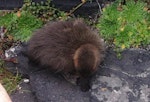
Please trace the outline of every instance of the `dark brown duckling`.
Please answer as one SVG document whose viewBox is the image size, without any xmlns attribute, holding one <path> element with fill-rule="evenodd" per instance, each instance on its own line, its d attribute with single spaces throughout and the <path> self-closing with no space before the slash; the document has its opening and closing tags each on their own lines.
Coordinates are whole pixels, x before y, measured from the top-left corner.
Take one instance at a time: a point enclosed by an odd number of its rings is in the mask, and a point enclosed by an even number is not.
<svg viewBox="0 0 150 102">
<path fill-rule="evenodd" d="M 36 63 L 38 63 L 42 66 L 48 67 L 48 68 L 56 73 L 66 73 L 79 76 L 79 79 L 77 83 L 80 85 L 82 91 L 88 91 L 90 88 L 90 82 L 91 76 L 95 73 L 97 69 L 99 64 L 102 62 L 104 53 L 104 47 L 101 39 L 98 34 L 94 31 L 89 28 L 81 19 L 76 19 L 78 20 L 62 21 L 50 23 L 46 25 L 42 28 L 36 31 L 31 38 L 28 43 L 28 55 L 30 59 Z"/>
</svg>

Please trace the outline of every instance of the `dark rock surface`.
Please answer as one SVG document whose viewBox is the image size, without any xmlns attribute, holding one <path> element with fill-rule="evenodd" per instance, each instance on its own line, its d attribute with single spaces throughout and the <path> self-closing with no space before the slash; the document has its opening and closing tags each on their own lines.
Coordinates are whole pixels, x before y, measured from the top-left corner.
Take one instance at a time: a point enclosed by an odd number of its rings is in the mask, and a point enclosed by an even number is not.
<svg viewBox="0 0 150 102">
<path fill-rule="evenodd" d="M 47 71 L 41 71 L 39 72 L 38 72 L 31 74 L 30 79 L 30 83 L 33 83 L 31 84 L 33 91 L 34 91 L 36 96 L 39 101 L 40 102 L 90 102 L 90 96 L 89 98 L 90 93 L 88 92 L 84 93 L 86 92 L 81 92 L 79 88 L 79 87 L 76 86 L 71 84 L 65 80 L 60 76 L 50 75 L 49 74 Z"/>
<path fill-rule="evenodd" d="M 9 65 L 8 69 L 15 73 L 16 70 L 12 70 L 12 69 L 17 67 L 18 68 L 20 73 L 23 74 L 27 75 L 30 80 L 30 84 L 21 85 L 22 89 L 18 90 L 11 95 L 13 102 L 24 102 L 23 99 L 28 100 L 25 102 L 150 102 L 150 51 L 146 50 L 136 49 L 131 49 L 129 50 L 123 51 L 121 60 L 117 58 L 115 52 L 111 51 L 113 50 L 108 50 L 106 54 L 106 57 L 103 64 L 100 67 L 95 77 L 93 78 L 92 83 L 92 89 L 88 92 L 81 92 L 78 86 L 74 85 L 73 85 L 67 81 L 59 75 L 53 74 L 46 70 L 35 70 L 39 68 L 37 67 L 39 66 L 32 66 L 28 64 L 29 60 L 24 56 L 20 53 L 18 53 L 18 58 L 17 56 L 19 63 L 17 64 L 7 64 Z M 24 89 L 24 88 L 28 88 L 27 89 L 32 92 L 23 94 L 19 91 Z"/>
<path fill-rule="evenodd" d="M 18 87 L 16 91 L 11 94 L 10 96 L 12 100 L 12 102 L 37 102 L 37 100 L 33 92 L 32 91 L 31 87 L 29 83 L 26 83 L 22 82 Z"/>
</svg>

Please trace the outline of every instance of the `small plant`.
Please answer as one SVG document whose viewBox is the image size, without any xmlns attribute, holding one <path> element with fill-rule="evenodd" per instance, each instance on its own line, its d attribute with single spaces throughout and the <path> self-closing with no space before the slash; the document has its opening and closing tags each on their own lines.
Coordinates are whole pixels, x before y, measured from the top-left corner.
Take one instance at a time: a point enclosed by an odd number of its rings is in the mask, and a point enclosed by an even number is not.
<svg viewBox="0 0 150 102">
<path fill-rule="evenodd" d="M 5 33 L 11 34 L 14 38 L 16 40 L 27 41 L 30 37 L 33 31 L 39 28 L 43 25 L 43 22 L 36 17 L 30 13 L 25 11 L 20 11 L 16 12 L 11 12 L 6 14 L 2 16 L 0 16 L 0 26 L 4 26 L 7 30 L 7 32 Z"/>
<path fill-rule="evenodd" d="M 19 11 L 6 13 L 3 16 L 3 13 L 0 13 L 1 17 L 0 15 L 0 27 L 3 26 L 7 29 L 6 35 L 7 34 L 8 34 L 12 35 L 15 40 L 27 41 L 30 37 L 33 31 L 39 28 L 45 23 L 48 21 L 53 20 L 66 20 L 68 17 L 65 12 L 59 10 L 55 8 L 51 5 L 51 0 L 47 0 L 46 2 L 37 3 L 33 2 L 30 0 L 25 0 L 25 2 L 21 9 Z"/>
<path fill-rule="evenodd" d="M 140 1 L 135 2 L 132 0 L 128 0 L 125 5 L 121 5 L 120 3 L 114 3 L 108 6 L 103 9 L 103 13 L 99 20 L 99 23 L 97 24 L 97 28 L 100 29 L 100 32 L 108 44 L 113 44 L 115 45 L 115 49 L 116 51 L 120 51 L 126 48 L 135 47 L 145 46 L 149 44 L 150 44 L 150 13 L 146 8 L 146 6 L 144 2 Z"/>
<path fill-rule="evenodd" d="M 12 33 L 16 40 L 17 39 L 18 39 L 22 41 L 27 41 L 30 37 L 34 30 L 38 29 L 39 28 L 43 25 L 43 22 L 36 17 L 30 13 L 25 11 L 21 11 L 23 12 L 20 12 L 20 16 L 18 16 L 16 22 L 11 25 L 15 25 L 14 26 L 11 30 L 11 35 Z"/>
<path fill-rule="evenodd" d="M 39 3 L 34 2 L 31 0 L 24 0 L 24 4 L 22 8 L 21 9 L 21 10 L 30 12 L 30 13 L 39 18 L 44 22 L 46 22 L 52 20 L 64 20 L 68 18 L 66 17 L 68 17 L 66 13 L 57 9 L 51 4 L 51 0 L 48 0 L 44 2 L 42 1 Z"/>
</svg>

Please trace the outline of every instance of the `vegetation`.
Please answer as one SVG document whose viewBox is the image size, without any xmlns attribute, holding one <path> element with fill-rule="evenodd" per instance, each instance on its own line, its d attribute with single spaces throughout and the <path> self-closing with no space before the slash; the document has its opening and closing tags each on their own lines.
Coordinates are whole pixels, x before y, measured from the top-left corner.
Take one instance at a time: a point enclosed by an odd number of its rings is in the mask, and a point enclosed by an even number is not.
<svg viewBox="0 0 150 102">
<path fill-rule="evenodd" d="M 150 44 L 150 12 L 149 12 L 145 3 L 141 1 L 134 2 L 133 0 L 128 0 L 125 5 L 120 4 L 119 2 L 115 2 L 109 5 L 103 9 L 103 13 L 101 17 L 99 19 L 99 23 L 97 24 L 97 28 L 100 29 L 100 32 L 103 37 L 108 44 L 112 44 L 115 45 L 115 49 L 116 51 L 120 51 L 126 48 L 135 47 L 145 46 L 149 44 Z"/>
<path fill-rule="evenodd" d="M 27 41 L 30 37 L 33 31 L 39 28 L 45 23 L 48 21 L 53 20 L 63 20 L 67 19 L 67 18 L 66 14 L 62 11 L 59 10 L 55 8 L 51 5 L 51 1 L 49 0 L 47 0 L 47 2 L 36 3 L 31 1 L 32 0 L 25 0 L 25 2 L 22 8 L 20 8 L 20 10 L 12 12 L 6 13 L 4 15 L 0 16 L 0 26 L 2 26 L 6 27 L 7 31 L 7 34 L 9 34 L 13 36 L 15 40 Z"/>
<path fill-rule="evenodd" d="M 10 93 L 16 89 L 19 82 L 20 82 L 21 78 L 17 73 L 15 76 L 11 73 L 5 69 L 4 70 L 4 65 L 2 60 L 0 60 L 0 83 L 2 83 L 5 88 L 6 89 L 8 93 Z"/>
<path fill-rule="evenodd" d="M 32 32 L 36 29 L 42 26 L 42 24 L 43 24 L 41 20 L 37 19 L 36 17 L 32 15 L 28 12 L 23 11 L 20 11 L 16 12 L 11 12 L 6 14 L 2 16 L 0 16 L 0 26 L 2 26 L 6 27 L 7 31 L 6 33 L 11 35 L 13 36 L 15 40 L 27 41 L 30 37 Z"/>
<path fill-rule="evenodd" d="M 25 0 L 25 2 L 22 8 L 21 9 L 21 10 L 29 12 L 33 15 L 37 17 L 43 21 L 44 22 L 46 22 L 52 20 L 66 20 L 68 17 L 66 13 L 57 9 L 51 4 L 51 0 L 48 0 L 45 2 L 42 1 L 39 3 L 32 2 L 32 0 Z"/>
</svg>

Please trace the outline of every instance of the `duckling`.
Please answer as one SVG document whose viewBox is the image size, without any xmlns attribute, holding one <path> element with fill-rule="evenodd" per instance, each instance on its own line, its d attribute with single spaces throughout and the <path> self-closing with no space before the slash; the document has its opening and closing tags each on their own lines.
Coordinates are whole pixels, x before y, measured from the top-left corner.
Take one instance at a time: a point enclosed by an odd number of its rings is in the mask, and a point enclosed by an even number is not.
<svg viewBox="0 0 150 102">
<path fill-rule="evenodd" d="M 47 67 L 52 71 L 56 73 L 69 74 L 77 76 L 79 76 L 78 79 L 77 83 L 80 87 L 82 91 L 88 91 L 90 88 L 90 82 L 91 78 L 96 71 L 97 71 L 99 64 L 103 61 L 104 53 L 104 46 L 101 37 L 93 30 L 88 26 L 80 19 L 75 19 L 77 20 L 62 21 L 58 21 L 46 24 L 45 26 L 36 31 L 28 42 L 28 53 L 29 59 L 36 63 L 40 64 L 42 66 Z"/>
</svg>

